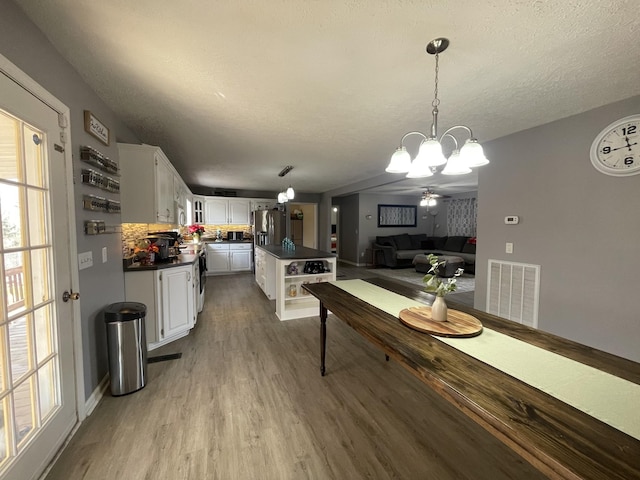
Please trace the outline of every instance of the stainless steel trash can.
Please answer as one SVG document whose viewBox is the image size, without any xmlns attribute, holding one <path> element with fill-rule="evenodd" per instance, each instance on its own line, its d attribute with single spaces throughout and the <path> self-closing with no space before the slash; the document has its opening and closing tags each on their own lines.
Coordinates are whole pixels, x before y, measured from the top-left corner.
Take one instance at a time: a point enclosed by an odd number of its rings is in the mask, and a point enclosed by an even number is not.
<svg viewBox="0 0 640 480">
<path fill-rule="evenodd" d="M 111 394 L 115 396 L 123 395 L 137 391 L 145 386 L 147 378 L 147 348 L 145 328 L 146 305 L 135 302 L 120 302 L 109 305 L 105 310 L 104 315 L 107 331 L 107 336 Z"/>
</svg>

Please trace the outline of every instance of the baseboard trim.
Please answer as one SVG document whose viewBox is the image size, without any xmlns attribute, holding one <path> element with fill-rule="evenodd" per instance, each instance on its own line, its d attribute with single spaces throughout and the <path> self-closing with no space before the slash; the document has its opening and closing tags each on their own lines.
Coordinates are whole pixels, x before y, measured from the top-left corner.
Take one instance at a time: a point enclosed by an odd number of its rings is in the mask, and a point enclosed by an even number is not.
<svg viewBox="0 0 640 480">
<path fill-rule="evenodd" d="M 90 416 L 93 411 L 97 406 L 104 395 L 109 385 L 109 372 L 103 378 L 99 384 L 94 390 L 90 396 L 85 403 L 85 415 L 86 417 Z"/>
</svg>

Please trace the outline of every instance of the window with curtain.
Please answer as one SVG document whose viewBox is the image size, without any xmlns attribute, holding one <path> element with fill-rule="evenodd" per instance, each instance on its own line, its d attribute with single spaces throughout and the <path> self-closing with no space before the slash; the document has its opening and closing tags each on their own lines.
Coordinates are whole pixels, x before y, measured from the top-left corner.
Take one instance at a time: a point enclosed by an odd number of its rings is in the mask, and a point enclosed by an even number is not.
<svg viewBox="0 0 640 480">
<path fill-rule="evenodd" d="M 477 198 L 466 198 L 464 199 L 452 199 L 448 201 L 447 213 L 448 236 L 463 236 L 476 237 L 477 207 Z"/>
</svg>

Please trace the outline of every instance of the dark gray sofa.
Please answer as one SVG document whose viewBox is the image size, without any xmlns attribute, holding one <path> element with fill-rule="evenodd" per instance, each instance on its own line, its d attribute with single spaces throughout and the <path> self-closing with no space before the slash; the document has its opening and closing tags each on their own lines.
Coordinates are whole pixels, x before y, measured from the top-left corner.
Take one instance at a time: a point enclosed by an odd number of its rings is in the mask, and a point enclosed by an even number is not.
<svg viewBox="0 0 640 480">
<path fill-rule="evenodd" d="M 465 273 L 475 273 L 475 254 L 476 250 L 475 237 L 458 236 L 442 237 L 429 237 L 425 234 L 401 234 L 388 236 L 377 236 L 373 246 L 375 256 L 374 260 L 376 265 L 382 265 L 392 268 L 399 268 L 412 267 L 413 258 L 419 254 L 439 253 L 445 255 L 457 256 L 463 258 L 465 262 Z"/>
</svg>

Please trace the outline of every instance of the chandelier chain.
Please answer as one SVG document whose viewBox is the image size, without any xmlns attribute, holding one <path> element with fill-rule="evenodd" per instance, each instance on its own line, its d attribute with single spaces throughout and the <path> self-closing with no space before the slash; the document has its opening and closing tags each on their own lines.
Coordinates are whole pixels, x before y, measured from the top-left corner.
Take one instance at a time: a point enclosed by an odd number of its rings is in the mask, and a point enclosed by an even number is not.
<svg viewBox="0 0 640 480">
<path fill-rule="evenodd" d="M 435 82 L 434 95 L 434 99 L 432 102 L 432 107 L 436 107 L 440 104 L 440 100 L 438 98 L 438 85 L 439 63 L 439 55 L 437 52 L 435 55 Z"/>
</svg>

